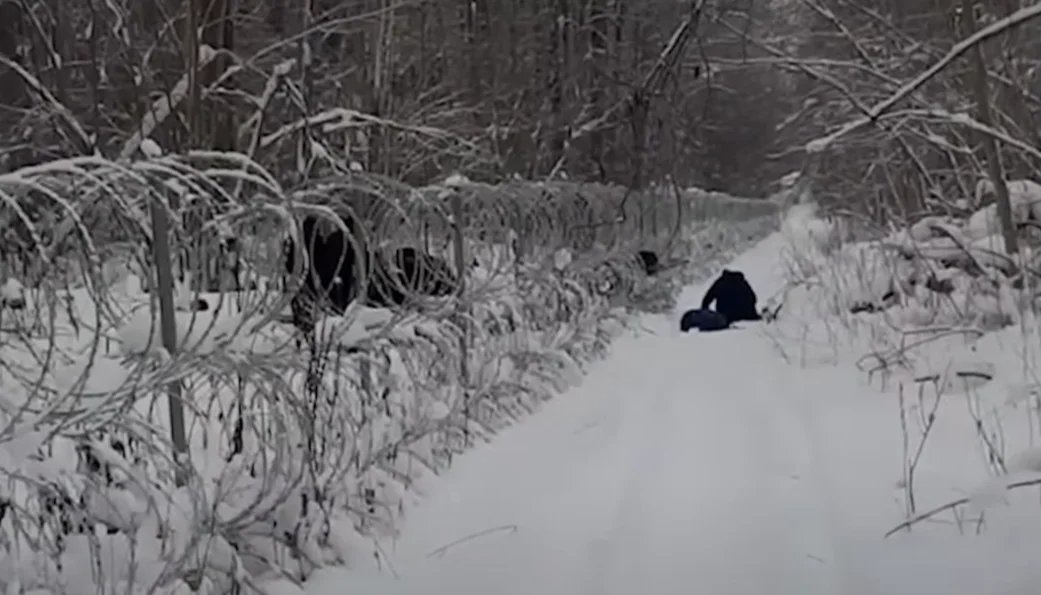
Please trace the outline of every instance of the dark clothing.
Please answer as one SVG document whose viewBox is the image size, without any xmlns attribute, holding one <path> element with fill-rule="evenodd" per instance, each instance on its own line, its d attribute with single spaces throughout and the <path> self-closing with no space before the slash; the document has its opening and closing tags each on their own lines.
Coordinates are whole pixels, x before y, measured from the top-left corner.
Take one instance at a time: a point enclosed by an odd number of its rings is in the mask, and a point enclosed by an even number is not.
<svg viewBox="0 0 1041 595">
<path fill-rule="evenodd" d="M 706 309 L 694 309 L 686 312 L 681 319 L 680 326 L 682 332 L 687 332 L 692 329 L 697 329 L 703 332 L 715 331 L 727 329 L 730 325 L 728 320 L 721 313 Z"/>
<path fill-rule="evenodd" d="M 701 306 L 703 310 L 708 309 L 715 301 L 715 311 L 723 315 L 729 323 L 745 320 L 760 320 L 761 318 L 756 306 L 757 296 L 741 272 L 724 269 L 722 273 L 709 288 L 704 297 Z"/>
<path fill-rule="evenodd" d="M 661 271 L 661 265 L 658 256 L 655 252 L 647 250 L 642 250 L 638 252 L 638 257 L 645 273 L 649 276 L 653 276 L 657 274 Z"/>
</svg>

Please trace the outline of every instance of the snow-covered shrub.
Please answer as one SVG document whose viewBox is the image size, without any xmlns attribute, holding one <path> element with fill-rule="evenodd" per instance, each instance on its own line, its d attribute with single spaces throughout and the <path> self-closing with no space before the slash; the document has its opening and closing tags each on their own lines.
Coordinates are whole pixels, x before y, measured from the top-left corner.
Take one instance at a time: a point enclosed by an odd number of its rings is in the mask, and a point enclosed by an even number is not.
<svg viewBox="0 0 1041 595">
<path fill-rule="evenodd" d="M 312 195 L 364 194 L 382 199 L 378 241 L 401 242 L 428 234 L 432 249 L 452 262 L 457 229 L 468 253 L 464 299 L 431 300 L 410 315 L 359 307 L 318 321 L 313 353 L 276 319 L 285 299 L 263 290 L 204 295 L 211 307 L 203 313 L 187 307 L 196 289 L 180 282 L 174 300 L 177 349 L 170 353 L 163 345 L 152 255 L 138 249 L 151 234 L 145 203 L 175 192 L 186 205 L 213 196 L 207 221 L 171 216 L 176 253 L 189 252 L 234 228 L 249 265 L 273 275 L 278 269 L 257 254 L 273 254 L 291 209 L 303 208 L 281 192 L 273 177 L 240 155 L 221 154 L 230 164 L 159 155 L 126 166 L 88 157 L 0 175 L 0 186 L 64 190 L 54 197 L 54 211 L 67 214 L 71 230 L 60 253 L 81 258 L 82 279 L 74 287 L 40 284 L 41 332 L 0 338 L 0 587 L 9 592 L 224 593 L 270 580 L 297 583 L 323 565 L 351 563 L 380 553 L 365 538 L 392 532 L 423 474 L 443 470 L 455 454 L 490 435 L 581 378 L 583 365 L 602 354 L 634 308 L 660 307 L 680 286 L 772 229 L 771 209 L 747 200 L 681 195 L 675 202 L 659 197 L 625 201 L 623 189 L 597 185 L 520 183 L 489 187 L 459 179 L 415 191 L 355 172 L 346 182 L 309 189 Z M 107 235 L 126 244 L 125 257 L 106 257 L 61 197 L 78 193 L 101 197 L 121 215 Z M 631 266 L 634 251 L 650 247 L 676 266 L 671 274 L 647 279 Z M 182 405 L 187 452 L 176 454 L 171 437 L 170 403 Z M 598 291 L 604 267 L 617 271 L 624 291 Z M 242 183 L 251 205 L 243 209 L 224 189 Z M 559 268 L 547 264 L 563 249 L 571 257 Z M 450 205 L 458 197 L 467 221 L 459 223 Z"/>
<path fill-rule="evenodd" d="M 0 288 L 0 307 L 7 308 L 13 310 L 21 309 L 25 307 L 27 301 L 25 287 L 17 278 L 11 277 L 4 281 Z"/>
<path fill-rule="evenodd" d="M 1013 180 L 1006 183 L 1012 210 L 1013 223 L 1022 223 L 1028 221 L 1041 222 L 1041 184 L 1030 180 Z M 992 203 L 979 207 L 970 217 L 966 223 L 964 233 L 970 240 L 978 240 L 1001 235 L 1001 230 L 996 203 Z M 980 179 L 975 190 L 977 204 L 982 203 L 984 199 L 996 195 L 994 186 L 990 179 Z"/>
<path fill-rule="evenodd" d="M 1035 308 L 1031 279 L 1019 275 L 1024 263 L 1032 267 L 1038 251 L 1026 240 L 1018 254 L 1006 254 L 993 204 L 984 205 L 963 218 L 952 215 L 930 215 L 919 218 L 905 228 L 893 229 L 862 241 L 834 242 L 835 224 L 818 215 L 815 207 L 799 204 L 788 209 L 782 227 L 790 245 L 785 255 L 788 268 L 788 298 L 780 316 L 805 328 L 799 333 L 809 336 L 816 332 L 818 342 L 862 340 L 862 348 L 899 350 L 906 334 L 924 332 L 931 328 L 963 327 L 988 332 L 1021 322 Z M 1039 221 L 1041 185 L 1026 179 L 1008 182 L 1016 221 Z M 977 201 L 993 191 L 988 181 L 979 183 Z"/>
</svg>

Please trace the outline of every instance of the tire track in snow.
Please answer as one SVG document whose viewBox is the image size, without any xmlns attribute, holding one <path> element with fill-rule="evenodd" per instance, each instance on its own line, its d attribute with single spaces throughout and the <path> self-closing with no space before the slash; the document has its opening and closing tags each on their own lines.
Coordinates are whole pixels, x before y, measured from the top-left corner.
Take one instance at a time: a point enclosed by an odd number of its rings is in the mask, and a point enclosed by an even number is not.
<svg viewBox="0 0 1041 595">
<path fill-rule="evenodd" d="M 601 595 L 643 592 L 664 595 L 692 592 L 760 595 L 767 586 L 772 592 L 838 595 L 831 569 L 812 559 L 806 549 L 827 545 L 826 528 L 804 517 L 813 514 L 817 494 L 793 477 L 801 468 L 801 453 L 789 453 L 790 426 L 781 428 L 777 421 L 784 420 L 783 405 L 769 374 L 732 374 L 734 360 L 749 353 L 759 338 L 749 331 L 734 334 L 690 337 L 657 352 L 675 354 L 660 363 L 658 371 L 673 382 L 660 385 L 640 417 L 631 419 L 627 434 L 644 438 L 626 471 L 625 490 L 615 514 L 606 543 L 594 539 L 585 595 Z"/>
<path fill-rule="evenodd" d="M 595 537 L 588 543 L 587 548 L 590 558 L 586 574 L 588 578 L 583 593 L 587 595 L 601 595 L 613 592 L 611 585 L 617 584 L 615 576 L 621 568 L 630 573 L 628 566 L 639 561 L 625 554 L 629 549 L 642 546 L 641 531 L 642 516 L 645 505 L 647 485 L 652 483 L 664 460 L 661 454 L 665 432 L 657 431 L 654 424 L 667 415 L 670 402 L 668 391 L 673 388 L 668 384 L 670 377 L 655 368 L 655 383 L 649 387 L 650 398 L 642 398 L 638 395 L 631 395 L 633 401 L 640 404 L 641 408 L 623 419 L 626 424 L 623 443 L 627 445 L 633 455 L 627 467 L 607 533 L 602 537 Z"/>
<path fill-rule="evenodd" d="M 574 569 L 587 566 L 589 548 L 583 546 L 609 527 L 625 488 L 625 473 L 644 436 L 633 422 L 648 415 L 645 401 L 641 398 L 660 375 L 650 363 L 655 336 L 619 339 L 610 361 L 592 367 L 591 376 L 580 387 L 549 402 L 536 416 L 503 432 L 494 442 L 463 455 L 422 505 L 408 515 L 397 564 L 404 579 L 400 584 L 381 586 L 380 595 L 496 592 L 575 595 L 581 592 L 586 576 Z M 425 560 L 425 552 L 461 538 L 504 525 L 515 525 L 518 531 L 484 537 L 456 546 L 439 559 Z"/>
<path fill-rule="evenodd" d="M 798 511 L 804 519 L 814 527 L 812 534 L 816 539 L 806 543 L 806 549 L 813 558 L 830 567 L 831 592 L 846 595 L 862 592 L 849 577 L 845 563 L 843 547 L 837 537 L 843 529 L 837 507 L 838 492 L 832 487 L 830 468 L 825 466 L 829 458 L 823 450 L 827 444 L 821 440 L 817 425 L 809 405 L 807 387 L 799 382 L 796 369 L 784 366 L 774 368 L 773 378 L 778 385 L 787 387 L 786 391 L 774 398 L 786 399 L 786 406 L 778 408 L 777 422 L 780 426 L 785 441 L 792 446 L 792 452 L 800 456 L 799 483 L 803 486 L 799 493 L 803 496 L 796 501 L 792 511 Z"/>
<path fill-rule="evenodd" d="M 782 463 L 791 480 L 780 484 L 778 497 L 785 503 L 778 508 L 785 512 L 790 526 L 798 528 L 792 533 L 796 538 L 792 544 L 804 562 L 811 566 L 816 590 L 807 592 L 829 593 L 848 595 L 845 569 L 835 536 L 841 526 L 837 521 L 834 491 L 830 489 L 827 469 L 821 467 L 821 458 L 816 449 L 821 445 L 812 435 L 811 416 L 806 398 L 807 386 L 793 368 L 782 363 L 764 338 L 757 344 L 762 353 L 758 360 L 765 361 L 773 354 L 775 364 L 761 376 L 765 388 L 759 394 L 760 411 L 769 412 L 765 419 L 771 426 L 774 444 L 786 444 L 786 459 Z"/>
</svg>

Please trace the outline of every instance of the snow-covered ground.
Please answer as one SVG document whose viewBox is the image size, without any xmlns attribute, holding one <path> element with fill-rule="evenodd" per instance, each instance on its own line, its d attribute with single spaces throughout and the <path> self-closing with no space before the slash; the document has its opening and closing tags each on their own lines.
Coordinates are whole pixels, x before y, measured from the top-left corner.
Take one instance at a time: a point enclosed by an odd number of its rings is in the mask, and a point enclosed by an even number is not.
<svg viewBox="0 0 1041 595">
<path fill-rule="evenodd" d="M 913 478 L 918 511 L 966 496 L 989 479 L 971 413 L 1006 403 L 1013 374 L 969 394 L 948 394 L 929 424 L 931 396 L 911 386 L 901 392 L 895 379 L 882 388 L 853 367 L 853 353 L 818 367 L 805 366 L 805 338 L 779 324 L 745 323 L 742 329 L 709 334 L 679 335 L 675 315 L 643 317 L 644 332 L 615 341 L 610 358 L 592 366 L 583 384 L 547 403 L 539 412 L 457 459 L 447 473 L 420 486 L 426 497 L 408 513 L 398 540 L 380 544 L 392 567 L 319 570 L 305 585 L 309 594 L 449 595 L 780 594 L 990 595 L 1035 593 L 1041 581 L 1041 508 L 1035 487 L 1008 493 L 1008 499 L 990 498 L 983 522 L 973 507 L 947 513 L 884 540 L 884 533 L 908 516 L 905 462 L 921 440 L 916 417 L 931 426 Z M 730 266 L 743 271 L 764 298 L 782 286 L 784 238 L 775 234 Z M 1017 350 L 998 333 L 979 342 L 972 352 L 1015 363 Z M 1028 448 L 1037 424 L 1017 435 L 1009 427 L 1003 448 Z M 679 303 L 691 307 L 699 301 L 703 287 L 690 287 Z M 1032 414 L 1025 405 L 1008 423 L 1026 426 Z M 901 430 L 901 407 L 911 429 Z"/>
</svg>

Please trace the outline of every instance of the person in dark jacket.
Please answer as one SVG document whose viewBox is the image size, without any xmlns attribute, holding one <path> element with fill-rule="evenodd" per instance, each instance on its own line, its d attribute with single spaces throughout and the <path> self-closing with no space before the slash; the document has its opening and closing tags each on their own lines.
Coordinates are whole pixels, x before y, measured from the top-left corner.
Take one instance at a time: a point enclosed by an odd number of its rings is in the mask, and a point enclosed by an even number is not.
<svg viewBox="0 0 1041 595">
<path fill-rule="evenodd" d="M 751 321 L 762 320 L 756 305 L 757 297 L 753 289 L 740 271 L 724 269 L 721 274 L 709 288 L 702 301 L 701 310 L 708 310 L 714 302 L 715 306 L 714 310 L 725 317 L 729 323 L 745 320 Z"/>
</svg>

